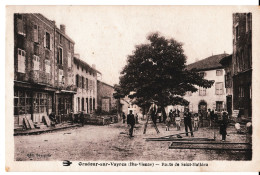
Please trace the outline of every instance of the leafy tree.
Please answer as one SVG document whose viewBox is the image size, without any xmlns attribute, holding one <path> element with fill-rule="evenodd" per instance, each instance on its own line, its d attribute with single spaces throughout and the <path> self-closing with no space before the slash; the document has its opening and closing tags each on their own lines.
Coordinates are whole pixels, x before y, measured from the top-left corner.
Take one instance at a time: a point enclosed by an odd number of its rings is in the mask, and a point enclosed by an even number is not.
<svg viewBox="0 0 260 175">
<path fill-rule="evenodd" d="M 178 104 L 183 105 L 188 105 L 188 102 L 183 97 L 187 91 L 194 92 L 198 90 L 195 85 L 206 88 L 210 88 L 214 82 L 207 80 L 202 77 L 194 70 L 186 70 L 186 57 L 181 43 L 172 38 L 171 39 L 167 39 L 157 33 L 152 33 L 147 38 L 149 43 L 137 45 L 132 55 L 129 55 L 127 59 L 127 64 L 123 69 L 121 73 L 119 85 L 115 85 L 115 89 L 116 93 L 113 95 L 117 98 L 123 97 L 128 95 L 131 98 L 135 98 L 135 103 L 140 106 L 146 106 L 153 102 L 162 107 L 163 111 L 163 115 L 166 115 L 164 108 L 169 105 L 174 105 Z"/>
</svg>

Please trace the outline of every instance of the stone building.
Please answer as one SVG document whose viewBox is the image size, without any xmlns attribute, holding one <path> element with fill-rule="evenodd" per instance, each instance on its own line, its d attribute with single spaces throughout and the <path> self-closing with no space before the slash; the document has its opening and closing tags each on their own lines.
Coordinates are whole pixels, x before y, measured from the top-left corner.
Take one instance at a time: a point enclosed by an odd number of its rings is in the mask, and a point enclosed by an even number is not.
<svg viewBox="0 0 260 175">
<path fill-rule="evenodd" d="M 93 111 L 97 109 L 97 78 L 98 74 L 102 74 L 97 70 L 96 71 L 95 65 L 91 66 L 82 60 L 80 58 L 79 54 L 75 54 L 73 64 L 74 70 L 73 68 L 74 84 L 77 89 L 77 94 L 74 95 L 74 113 L 79 113 L 77 112 L 83 111 L 86 113 L 90 113 L 95 112 Z"/>
<path fill-rule="evenodd" d="M 103 111 L 109 112 L 114 111 L 117 109 L 117 101 L 113 96 L 114 92 L 114 87 L 106 83 L 102 82 L 98 80 L 97 83 L 97 101 L 98 109 L 102 110 Z"/>
<path fill-rule="evenodd" d="M 72 57 L 74 53 L 74 42 L 70 40 L 70 46 L 68 46 L 61 42 L 61 47 L 65 49 L 62 52 L 58 53 L 56 37 L 60 30 L 56 27 L 55 22 L 48 19 L 40 14 L 33 13 L 31 14 L 14 14 L 14 122 L 15 128 L 21 128 L 26 120 L 36 125 L 43 125 L 43 118 L 53 112 L 57 115 L 65 114 L 70 111 L 62 111 L 59 104 L 63 103 L 58 94 L 68 93 L 73 96 L 69 75 L 68 60 L 70 56 L 63 52 L 70 52 L 65 47 L 70 47 L 70 51 Z M 61 64 L 57 64 L 58 56 L 62 60 Z M 58 75 L 62 72 L 57 70 L 62 70 L 65 72 L 60 76 Z M 69 38 L 64 36 L 65 32 L 61 32 L 64 38 Z M 59 119 L 60 123 L 62 120 L 61 115 Z"/>
<path fill-rule="evenodd" d="M 240 110 L 242 117 L 248 118 L 252 118 L 252 13 L 234 13 L 233 16 L 233 54 L 232 58 L 233 72 L 233 106 L 234 110 Z"/>
<path fill-rule="evenodd" d="M 203 111 L 207 111 L 207 109 L 216 109 L 217 111 L 221 111 L 226 108 L 226 92 L 224 84 L 225 78 L 224 79 L 225 72 L 224 67 L 219 63 L 222 58 L 227 56 L 227 54 L 221 54 L 217 55 L 214 55 L 196 62 L 191 64 L 187 65 L 187 69 L 189 70 L 194 69 L 199 72 L 200 75 L 209 80 L 214 80 L 214 83 L 212 87 L 207 89 L 202 87 L 197 87 L 198 91 L 194 93 L 187 92 L 184 98 L 188 101 L 190 102 L 189 107 L 190 111 L 194 112 L 198 112 L 200 109 L 203 113 Z"/>
<path fill-rule="evenodd" d="M 55 52 L 54 61 L 54 73 L 54 77 L 55 87 L 58 87 L 59 91 L 56 92 L 55 100 L 55 104 L 56 114 L 61 117 L 59 118 L 64 121 L 65 121 L 69 119 L 69 113 L 72 111 L 73 107 L 73 96 L 75 93 L 74 83 L 73 80 L 74 74 L 73 69 L 74 65 L 72 64 L 73 60 L 74 50 L 74 41 L 67 35 L 66 34 L 66 29 L 65 25 L 60 25 L 60 29 L 55 26 L 55 47 L 54 54 Z"/>
</svg>

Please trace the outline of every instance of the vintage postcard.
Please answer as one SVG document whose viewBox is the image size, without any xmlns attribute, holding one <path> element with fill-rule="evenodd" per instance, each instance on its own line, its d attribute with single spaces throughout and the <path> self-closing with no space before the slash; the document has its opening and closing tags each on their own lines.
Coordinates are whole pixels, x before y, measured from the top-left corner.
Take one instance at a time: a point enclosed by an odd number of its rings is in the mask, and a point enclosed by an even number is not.
<svg viewBox="0 0 260 175">
<path fill-rule="evenodd" d="M 260 171 L 259 144 L 260 135 L 259 102 L 259 46 L 260 9 L 256 6 L 6 6 L 6 117 L 6 171 L 202 171 Z"/>
</svg>

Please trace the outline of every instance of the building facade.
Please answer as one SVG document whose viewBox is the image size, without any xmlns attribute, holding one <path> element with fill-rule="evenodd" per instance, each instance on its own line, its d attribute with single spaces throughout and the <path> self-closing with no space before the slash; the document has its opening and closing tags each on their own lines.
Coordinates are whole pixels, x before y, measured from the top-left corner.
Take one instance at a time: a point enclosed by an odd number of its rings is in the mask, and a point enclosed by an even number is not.
<svg viewBox="0 0 260 175">
<path fill-rule="evenodd" d="M 102 82 L 98 80 L 97 83 L 97 101 L 98 109 L 102 111 L 110 112 L 118 110 L 117 109 L 117 101 L 113 96 L 114 92 L 115 94 L 114 87 L 106 83 Z"/>
<path fill-rule="evenodd" d="M 224 57 L 228 55 L 226 54 L 221 54 L 219 55 L 215 55 L 199 61 L 191 64 L 187 66 L 187 70 L 196 69 L 196 71 L 198 71 L 201 76 L 208 80 L 214 80 L 214 83 L 211 88 L 209 88 L 197 87 L 198 91 L 194 93 L 189 92 L 188 91 L 184 97 L 188 102 L 189 100 L 189 107 L 190 111 L 195 112 L 197 113 L 199 110 L 203 112 L 207 111 L 207 109 L 216 109 L 217 111 L 221 111 L 226 108 L 226 99 L 225 78 L 225 72 L 224 67 L 218 62 Z"/>
<path fill-rule="evenodd" d="M 220 62 L 224 67 L 225 73 L 225 80 L 226 96 L 226 105 L 227 111 L 229 115 L 232 115 L 233 111 L 233 78 L 232 80 L 233 71 L 232 66 L 233 68 L 232 61 L 232 55 L 230 55 L 228 56 L 223 58 Z"/>
<path fill-rule="evenodd" d="M 73 71 L 74 65 L 72 64 L 73 60 L 74 50 L 74 42 L 70 37 L 66 35 L 66 29 L 65 25 L 60 25 L 60 28 L 55 27 L 55 48 L 54 53 L 55 51 L 54 64 L 55 74 L 54 79 L 55 87 L 58 87 L 59 91 L 56 92 L 55 101 L 55 107 L 56 111 L 55 111 L 58 116 L 60 116 L 61 120 L 67 120 L 69 119 L 69 115 L 71 112 L 73 108 L 73 97 L 75 93 L 74 89 L 75 91 L 73 80 L 74 74 L 73 76 Z"/>
<path fill-rule="evenodd" d="M 248 118 L 252 118 L 252 13 L 233 13 L 233 51 L 232 62 L 233 68 L 232 66 L 233 72 L 233 106 L 234 110 L 240 110 L 242 117 Z"/>
<path fill-rule="evenodd" d="M 69 78 L 67 73 L 59 76 L 57 61 L 56 33 L 57 29 L 55 22 L 48 19 L 40 14 L 14 14 L 14 122 L 15 128 L 19 128 L 23 127 L 24 121 L 25 119 L 31 121 L 32 123 L 41 125 L 43 122 L 43 118 L 53 112 L 57 115 L 61 114 L 57 105 L 57 96 L 65 91 L 73 91 L 68 87 L 70 83 Z M 68 69 L 66 64 L 61 64 L 60 69 L 64 70 Z M 74 42 L 71 41 L 72 46 L 71 53 L 73 56 Z M 62 121 L 61 116 L 58 121 Z M 61 57 L 65 60 L 68 58 Z"/>
<path fill-rule="evenodd" d="M 74 79 L 74 85 L 76 86 L 77 90 L 77 94 L 74 95 L 74 113 L 79 113 L 77 112 L 83 111 L 86 113 L 93 113 L 97 108 L 97 75 L 101 73 L 95 69 L 95 65 L 91 66 L 86 63 L 79 58 L 79 54 L 76 54 L 74 58 L 73 63 L 73 67 L 74 67 L 73 71 Z"/>
</svg>

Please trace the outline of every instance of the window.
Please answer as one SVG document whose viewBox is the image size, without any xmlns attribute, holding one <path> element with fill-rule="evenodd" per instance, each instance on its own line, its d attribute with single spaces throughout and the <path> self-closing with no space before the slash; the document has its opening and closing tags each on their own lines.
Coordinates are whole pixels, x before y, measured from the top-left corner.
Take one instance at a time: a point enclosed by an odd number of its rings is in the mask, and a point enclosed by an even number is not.
<svg viewBox="0 0 260 175">
<path fill-rule="evenodd" d="M 20 14 L 18 14 L 17 17 L 17 33 L 21 35 L 25 36 L 25 33 L 23 21 L 23 16 Z"/>
<path fill-rule="evenodd" d="M 88 98 L 86 98 L 86 112 L 89 113 L 88 108 Z"/>
<path fill-rule="evenodd" d="M 237 40 L 239 37 L 239 28 L 237 23 L 237 26 L 235 28 L 235 37 L 236 35 L 235 39 Z"/>
<path fill-rule="evenodd" d="M 93 98 L 93 108 L 95 111 L 95 98 Z"/>
<path fill-rule="evenodd" d="M 16 90 L 14 92 L 14 115 L 31 114 L 32 106 L 32 95 L 30 91 Z"/>
<path fill-rule="evenodd" d="M 222 76 L 223 74 L 223 70 L 216 70 L 216 76 Z"/>
<path fill-rule="evenodd" d="M 63 49 L 60 47 L 59 47 L 57 55 L 57 62 L 58 64 L 62 64 L 63 62 Z"/>
<path fill-rule="evenodd" d="M 88 90 L 88 78 L 86 78 L 86 90 Z"/>
<path fill-rule="evenodd" d="M 33 30 L 33 35 L 34 37 L 33 38 L 35 43 L 39 43 L 39 26 L 38 25 L 34 25 Z"/>
<path fill-rule="evenodd" d="M 72 53 L 68 52 L 68 67 L 71 68 L 72 66 L 71 61 L 72 63 L 71 58 L 71 54 Z"/>
<path fill-rule="evenodd" d="M 76 77 L 76 81 L 74 82 L 76 82 L 76 86 L 79 87 L 79 75 L 77 73 Z"/>
<path fill-rule="evenodd" d="M 44 40 L 44 47 L 48 49 L 51 49 L 51 38 L 50 33 L 46 32 L 45 31 Z"/>
<path fill-rule="evenodd" d="M 46 73 L 50 73 L 51 72 L 50 69 L 51 69 L 50 64 L 50 60 L 47 60 L 46 58 L 45 63 L 45 69 Z"/>
<path fill-rule="evenodd" d="M 76 109 L 79 113 L 80 109 L 80 97 L 77 98 L 77 104 L 76 102 L 77 106 L 77 109 Z"/>
<path fill-rule="evenodd" d="M 92 90 L 92 80 L 89 80 L 89 90 Z"/>
<path fill-rule="evenodd" d="M 248 48 L 248 59 L 247 57 L 249 66 L 247 67 L 251 68 L 252 66 L 252 52 L 251 45 L 249 45 Z"/>
<path fill-rule="evenodd" d="M 238 96 L 241 98 L 244 97 L 244 87 L 243 86 L 239 86 L 239 92 Z"/>
<path fill-rule="evenodd" d="M 71 45 L 70 41 L 68 41 L 68 45 L 69 51 L 71 49 Z"/>
<path fill-rule="evenodd" d="M 220 112 L 221 111 L 223 110 L 223 101 L 216 101 L 216 110 Z"/>
<path fill-rule="evenodd" d="M 40 56 L 39 55 L 39 45 L 34 43 L 34 55 Z"/>
<path fill-rule="evenodd" d="M 62 86 L 64 83 L 64 81 L 63 70 L 59 69 L 59 82 Z"/>
<path fill-rule="evenodd" d="M 90 98 L 89 101 L 90 108 L 90 112 L 91 112 L 93 108 L 91 107 L 93 107 L 92 104 L 92 98 Z"/>
<path fill-rule="evenodd" d="M 40 66 L 40 60 L 39 56 L 33 55 L 33 70 L 38 71 Z"/>
<path fill-rule="evenodd" d="M 62 44 L 62 36 L 63 35 L 59 34 L 59 43 Z"/>
<path fill-rule="evenodd" d="M 25 51 L 20 49 L 18 49 L 18 72 L 23 73 L 25 73 Z"/>
<path fill-rule="evenodd" d="M 216 82 L 215 87 L 215 94 L 218 95 L 222 95 L 223 93 L 223 82 Z"/>
<path fill-rule="evenodd" d="M 83 112 L 84 110 L 84 98 L 82 98 L 82 103 L 81 101 L 82 108 L 81 108 Z"/>
<path fill-rule="evenodd" d="M 202 87 L 199 87 L 199 96 L 205 96 L 206 94 L 206 88 Z"/>
<path fill-rule="evenodd" d="M 84 82 L 85 79 L 82 75 L 82 89 L 86 88 L 84 87 L 85 85 L 85 80 Z"/>
</svg>

